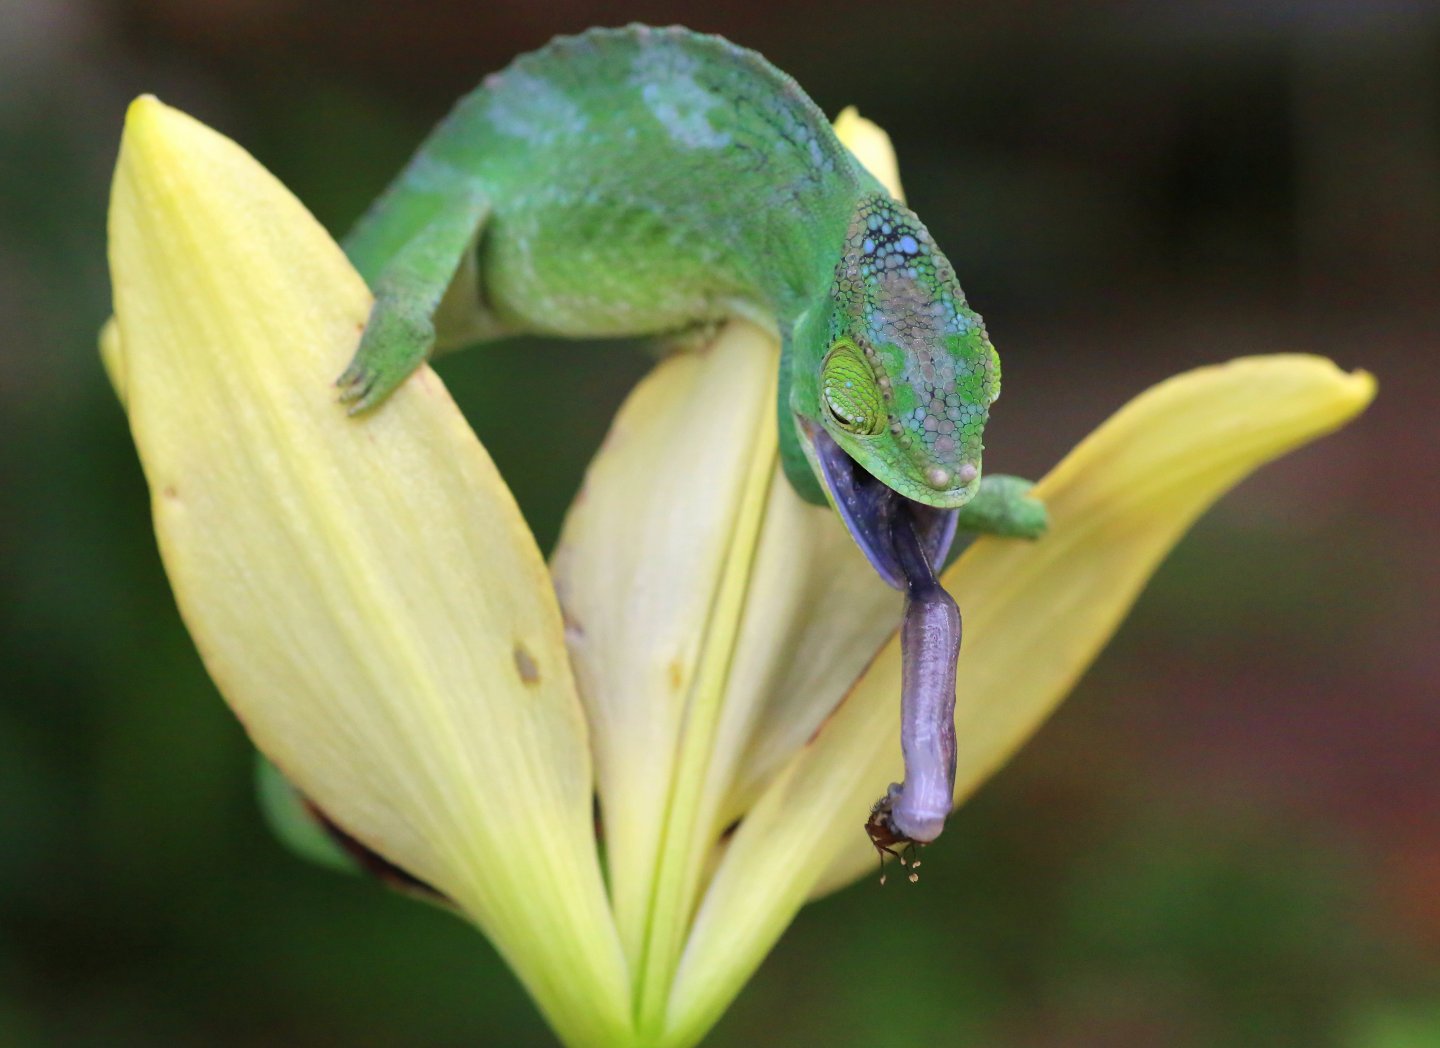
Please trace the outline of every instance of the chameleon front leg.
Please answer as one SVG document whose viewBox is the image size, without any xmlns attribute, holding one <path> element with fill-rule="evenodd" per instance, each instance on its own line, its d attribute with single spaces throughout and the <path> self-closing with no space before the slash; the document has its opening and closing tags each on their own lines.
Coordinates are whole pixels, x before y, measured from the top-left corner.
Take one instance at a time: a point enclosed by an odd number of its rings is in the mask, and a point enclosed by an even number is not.
<svg viewBox="0 0 1440 1048">
<path fill-rule="evenodd" d="M 335 384 L 340 388 L 340 399 L 353 415 L 378 404 L 431 355 L 436 341 L 435 315 L 469 253 L 473 253 L 491 208 L 488 198 L 468 186 L 438 201 L 415 231 L 389 258 L 382 261 L 370 285 L 375 301 L 355 355 Z M 474 280 L 473 267 L 464 267 Z M 477 297 L 473 308 L 480 309 Z"/>
<path fill-rule="evenodd" d="M 958 511 L 957 530 L 963 533 L 984 534 L 1015 538 L 1036 539 L 1042 536 L 1048 527 L 1048 516 L 1044 503 L 1028 494 L 1035 484 L 1020 477 L 996 474 L 984 476 L 977 494 Z"/>
</svg>

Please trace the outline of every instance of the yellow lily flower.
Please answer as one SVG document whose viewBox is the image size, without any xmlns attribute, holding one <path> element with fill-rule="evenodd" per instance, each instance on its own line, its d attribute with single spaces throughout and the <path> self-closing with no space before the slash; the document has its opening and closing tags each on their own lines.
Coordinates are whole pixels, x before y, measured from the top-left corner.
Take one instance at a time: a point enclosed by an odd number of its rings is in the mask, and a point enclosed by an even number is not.
<svg viewBox="0 0 1440 1048">
<path fill-rule="evenodd" d="M 115 318 L 102 337 L 103 356 L 127 409 L 149 487 L 161 553 L 182 614 L 210 673 L 259 749 L 349 837 L 442 894 L 494 942 L 568 1045 L 694 1045 L 713 1024 L 803 903 L 875 868 L 863 825 L 870 803 L 898 778 L 899 597 L 878 580 L 832 513 L 800 502 L 778 471 L 774 405 L 778 350 L 772 334 L 735 322 L 703 349 L 667 357 L 628 399 L 590 470 L 548 569 L 504 482 L 433 372 L 425 368 L 371 416 L 347 418 L 330 385 L 350 355 L 369 309 L 369 293 L 336 244 L 293 197 L 236 144 L 150 97 L 139 99 L 128 114 L 109 214 Z M 1183 375 L 1142 394 L 1082 443 L 1036 489 L 1052 513 L 1051 533 L 1038 543 L 980 539 L 942 578 L 967 614 L 956 716 L 961 800 L 1025 741 L 1098 652 L 1159 560 L 1203 509 L 1256 466 L 1346 422 L 1371 400 L 1374 381 L 1310 356 L 1251 358 Z M 849 114 L 838 125 L 854 150 L 894 184 L 894 160 L 882 132 Z"/>
</svg>

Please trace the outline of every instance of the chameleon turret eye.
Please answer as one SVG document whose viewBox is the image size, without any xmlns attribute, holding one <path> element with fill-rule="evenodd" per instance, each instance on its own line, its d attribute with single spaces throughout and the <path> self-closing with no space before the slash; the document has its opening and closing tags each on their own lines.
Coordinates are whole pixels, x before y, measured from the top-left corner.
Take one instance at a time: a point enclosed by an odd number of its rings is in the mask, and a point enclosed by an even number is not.
<svg viewBox="0 0 1440 1048">
<path fill-rule="evenodd" d="M 887 416 L 884 398 L 869 364 L 852 341 L 842 338 L 833 344 L 822 366 L 821 379 L 821 394 L 826 411 L 841 428 L 852 434 L 864 436 L 878 435 L 886 428 Z"/>
</svg>

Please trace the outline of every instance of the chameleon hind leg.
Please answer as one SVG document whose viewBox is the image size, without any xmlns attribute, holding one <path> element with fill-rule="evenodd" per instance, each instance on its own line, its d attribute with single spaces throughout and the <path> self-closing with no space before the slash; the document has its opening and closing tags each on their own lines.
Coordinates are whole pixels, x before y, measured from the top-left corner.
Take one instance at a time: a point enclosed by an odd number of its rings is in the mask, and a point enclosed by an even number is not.
<svg viewBox="0 0 1440 1048">
<path fill-rule="evenodd" d="M 340 399 L 353 415 L 379 404 L 433 353 L 436 341 L 436 315 L 453 284 L 462 277 L 476 286 L 469 288 L 474 310 L 479 311 L 478 284 L 475 264 L 462 265 L 473 254 L 491 208 L 488 199 L 475 191 L 464 191 L 440 200 L 412 235 L 379 264 L 370 286 L 375 300 L 356 353 L 336 383 L 340 390 Z"/>
</svg>

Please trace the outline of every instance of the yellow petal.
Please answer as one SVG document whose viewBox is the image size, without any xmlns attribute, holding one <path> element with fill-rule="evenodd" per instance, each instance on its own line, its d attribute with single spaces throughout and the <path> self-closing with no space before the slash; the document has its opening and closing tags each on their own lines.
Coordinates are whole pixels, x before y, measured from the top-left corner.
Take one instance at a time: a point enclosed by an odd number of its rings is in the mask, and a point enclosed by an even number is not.
<svg viewBox="0 0 1440 1048">
<path fill-rule="evenodd" d="M 905 199 L 899 175 L 897 159 L 889 135 L 875 123 L 861 116 L 855 106 L 848 106 L 835 118 L 834 127 L 836 134 L 868 171 L 878 179 L 894 198 L 901 201 Z"/>
<path fill-rule="evenodd" d="M 149 97 L 131 106 L 114 183 L 110 222 L 112 275 L 128 411 L 149 486 L 160 548 L 181 612 L 210 673 L 260 749 L 343 828 L 373 849 L 449 896 L 491 936 L 562 1036 L 576 1044 L 622 1040 L 629 1026 L 627 975 L 606 902 L 594 844 L 587 734 L 565 654 L 560 618 L 541 557 L 507 489 L 435 375 L 425 369 L 369 417 L 347 418 L 331 384 L 351 352 L 369 309 L 369 293 L 334 243 L 296 200 L 234 143 Z"/>
<path fill-rule="evenodd" d="M 1008 759 L 1051 713 L 1110 637 L 1159 563 L 1201 513 L 1256 468 L 1347 423 L 1374 397 L 1375 380 L 1366 372 L 1346 373 L 1324 358 L 1290 354 L 1240 359 L 1174 377 L 1136 398 L 1072 451 L 1033 491 L 1049 508 L 1052 529 L 1043 541 L 1033 544 L 989 538 L 978 541 L 942 578 L 965 610 L 966 649 L 957 686 L 957 803 L 961 802 Z M 864 874 L 874 857 L 868 842 L 853 841 L 816 888 L 820 894 Z M 877 664 L 852 696 L 864 701 L 866 691 L 886 692 L 885 668 Z M 900 767 L 881 753 L 871 767 L 879 782 Z"/>
<path fill-rule="evenodd" d="M 1364 408 L 1375 392 L 1371 376 L 1346 374 L 1322 358 L 1288 355 L 1246 359 L 1181 375 L 1140 395 L 1076 448 L 1036 489 L 1051 513 L 1051 532 L 1038 543 L 986 539 L 976 543 L 943 578 L 965 611 L 966 640 L 961 658 L 956 716 L 959 744 L 957 798 L 965 797 L 1015 750 L 1050 712 L 1104 644 L 1159 561 L 1205 508 L 1256 467 L 1343 424 Z M 715 1020 L 804 901 L 875 869 L 875 857 L 861 827 L 870 803 L 901 776 L 898 743 L 899 645 L 892 641 L 808 748 L 775 780 L 741 824 L 705 896 L 672 994 L 669 1043 L 688 1044 Z"/>
</svg>

